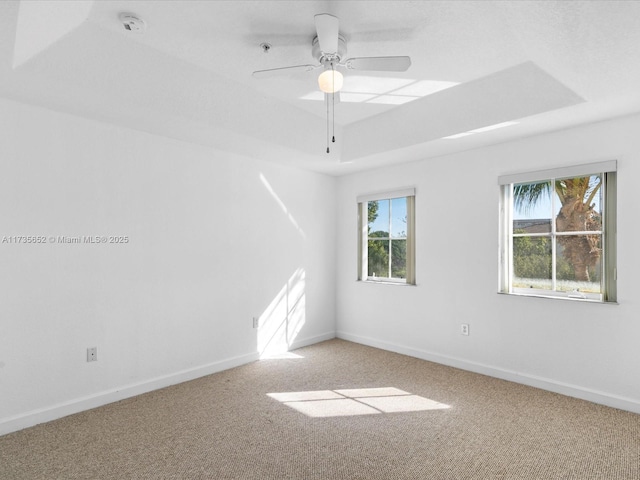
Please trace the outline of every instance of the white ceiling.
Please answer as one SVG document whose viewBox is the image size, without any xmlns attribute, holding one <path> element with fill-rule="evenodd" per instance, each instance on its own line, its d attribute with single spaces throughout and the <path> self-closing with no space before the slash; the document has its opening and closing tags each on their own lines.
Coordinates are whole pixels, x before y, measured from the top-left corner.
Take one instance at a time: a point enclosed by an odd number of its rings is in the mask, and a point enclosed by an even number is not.
<svg viewBox="0 0 640 480">
<path fill-rule="evenodd" d="M 0 96 L 242 154 L 338 175 L 394 163 L 441 155 L 640 111 L 640 1 L 303 1 L 77 0 L 35 1 L 3 0 L 0 4 Z M 330 13 L 340 18 L 340 31 L 347 41 L 348 57 L 410 55 L 413 65 L 404 73 L 346 72 L 341 104 L 335 106 L 336 142 L 326 154 L 327 123 L 325 102 L 301 98 L 317 94 L 317 72 L 258 80 L 250 75 L 255 70 L 311 63 L 311 41 L 315 35 L 314 14 Z M 145 34 L 128 33 L 118 19 L 119 12 L 132 12 L 147 22 Z M 443 138 L 505 122 L 518 122 L 507 127 L 456 138 Z M 434 85 L 450 87 L 425 96 Z M 273 45 L 268 54 L 259 47 L 263 41 Z M 373 102 L 386 101 L 408 101 L 398 105 Z M 369 102 L 348 102 L 350 98 L 374 100 Z"/>
</svg>

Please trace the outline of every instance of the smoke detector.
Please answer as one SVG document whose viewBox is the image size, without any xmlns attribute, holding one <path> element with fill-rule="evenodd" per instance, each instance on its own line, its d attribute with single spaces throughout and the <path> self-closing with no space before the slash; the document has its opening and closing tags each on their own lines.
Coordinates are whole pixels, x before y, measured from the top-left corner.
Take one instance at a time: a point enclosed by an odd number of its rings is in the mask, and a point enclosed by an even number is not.
<svg viewBox="0 0 640 480">
<path fill-rule="evenodd" d="M 123 25 L 126 31 L 139 34 L 143 33 L 146 29 L 146 23 L 141 19 L 135 15 L 131 13 L 123 13 L 125 12 L 119 14 L 119 19 Z"/>
</svg>

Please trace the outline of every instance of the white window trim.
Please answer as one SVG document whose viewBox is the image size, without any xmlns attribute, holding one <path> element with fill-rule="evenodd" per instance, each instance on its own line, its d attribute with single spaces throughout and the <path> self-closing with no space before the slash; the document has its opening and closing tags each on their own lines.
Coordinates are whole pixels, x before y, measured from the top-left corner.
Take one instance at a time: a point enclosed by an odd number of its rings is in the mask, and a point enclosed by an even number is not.
<svg viewBox="0 0 640 480">
<path fill-rule="evenodd" d="M 415 285 L 415 197 L 416 187 L 407 187 L 398 189 L 381 192 L 364 194 L 357 196 L 358 234 L 358 280 L 364 282 L 380 284 L 405 285 Z M 407 197 L 407 215 L 406 260 L 407 264 L 406 269 L 406 276 L 405 280 L 392 278 L 374 277 L 369 277 L 367 269 L 367 259 L 368 221 L 367 203 L 372 201 L 385 200 Z"/>
<path fill-rule="evenodd" d="M 547 180 L 551 178 L 566 178 L 583 176 L 590 172 L 617 172 L 617 160 L 608 161 L 562 167 L 554 169 L 549 169 L 516 173 L 498 176 L 498 185 L 507 185 L 517 183 L 532 183 Z"/>
<path fill-rule="evenodd" d="M 365 194 L 357 196 L 357 203 L 363 203 L 373 201 L 407 197 L 411 196 L 415 196 L 415 187 L 406 187 L 399 189 L 391 190 L 382 192 Z"/>
<path fill-rule="evenodd" d="M 617 235 L 616 206 L 617 188 L 617 160 L 611 160 L 602 162 L 564 167 L 553 169 L 509 174 L 498 177 L 498 183 L 501 189 L 499 208 L 499 293 L 517 295 L 565 299 L 575 301 L 602 303 L 617 303 L 617 261 L 616 256 Z M 512 191 L 512 185 L 518 183 L 530 183 L 552 179 L 584 176 L 595 173 L 604 173 L 603 182 L 603 195 L 605 207 L 603 211 L 603 242 L 604 246 L 602 294 L 578 294 L 537 289 L 513 288 L 511 284 L 511 277 L 513 270 L 513 253 L 512 249 L 513 225 L 511 210 L 513 204 Z M 562 235 L 557 233 L 553 227 L 554 235 Z M 581 232 L 570 232 L 573 234 Z"/>
</svg>

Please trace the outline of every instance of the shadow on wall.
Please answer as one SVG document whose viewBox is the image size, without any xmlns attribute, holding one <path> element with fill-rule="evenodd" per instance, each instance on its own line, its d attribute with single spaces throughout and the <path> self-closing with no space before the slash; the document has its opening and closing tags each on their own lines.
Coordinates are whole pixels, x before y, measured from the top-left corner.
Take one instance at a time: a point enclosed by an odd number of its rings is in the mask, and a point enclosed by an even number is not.
<svg viewBox="0 0 640 480">
<path fill-rule="evenodd" d="M 260 358 L 267 358 L 281 355 L 287 352 L 302 328 L 305 322 L 305 270 L 299 267 L 292 275 L 258 319 L 257 347 Z"/>
</svg>

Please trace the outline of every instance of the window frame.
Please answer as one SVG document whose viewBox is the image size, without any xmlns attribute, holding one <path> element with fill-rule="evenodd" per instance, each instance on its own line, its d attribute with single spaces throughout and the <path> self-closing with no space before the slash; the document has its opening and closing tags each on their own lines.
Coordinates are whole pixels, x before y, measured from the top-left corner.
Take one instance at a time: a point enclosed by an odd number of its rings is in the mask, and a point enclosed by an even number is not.
<svg viewBox="0 0 640 480">
<path fill-rule="evenodd" d="M 539 171 L 518 173 L 500 176 L 497 180 L 501 190 L 500 194 L 499 271 L 499 293 L 515 295 L 563 299 L 586 302 L 605 303 L 617 303 L 617 261 L 616 246 L 617 224 L 616 220 L 617 174 L 617 160 L 579 165 Z M 552 261 L 555 266 L 556 250 L 555 246 L 557 238 L 564 235 L 589 234 L 585 232 L 556 232 L 556 216 L 551 218 L 551 229 L 550 233 L 522 235 L 513 233 L 513 184 L 552 182 L 561 179 L 600 175 L 602 179 L 602 223 L 601 230 L 592 233 L 602 235 L 601 280 L 601 293 L 596 294 L 539 289 L 529 289 L 513 287 L 513 255 L 514 251 L 513 240 L 516 236 L 541 237 L 550 238 L 552 246 Z M 555 287 L 555 272 L 553 268 L 552 283 Z"/>
<path fill-rule="evenodd" d="M 357 280 L 370 283 L 402 285 L 415 285 L 415 187 L 408 187 L 401 189 L 361 195 L 357 197 L 358 250 L 358 271 Z M 406 197 L 407 203 L 406 259 L 406 274 L 405 279 L 389 277 L 368 277 L 368 202 L 389 200 Z M 391 237 L 391 242 L 395 239 Z"/>
</svg>

